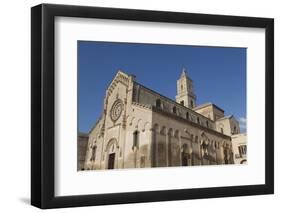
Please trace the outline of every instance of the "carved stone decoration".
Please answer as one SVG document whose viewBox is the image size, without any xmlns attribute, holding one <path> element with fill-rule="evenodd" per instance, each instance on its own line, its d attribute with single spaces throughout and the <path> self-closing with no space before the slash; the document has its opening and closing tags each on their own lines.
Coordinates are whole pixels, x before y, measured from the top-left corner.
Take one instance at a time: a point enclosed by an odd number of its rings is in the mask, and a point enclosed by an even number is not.
<svg viewBox="0 0 281 213">
<path fill-rule="evenodd" d="M 124 107 L 123 103 L 121 99 L 117 99 L 113 104 L 110 111 L 110 117 L 113 122 L 117 121 L 121 115 Z"/>
</svg>

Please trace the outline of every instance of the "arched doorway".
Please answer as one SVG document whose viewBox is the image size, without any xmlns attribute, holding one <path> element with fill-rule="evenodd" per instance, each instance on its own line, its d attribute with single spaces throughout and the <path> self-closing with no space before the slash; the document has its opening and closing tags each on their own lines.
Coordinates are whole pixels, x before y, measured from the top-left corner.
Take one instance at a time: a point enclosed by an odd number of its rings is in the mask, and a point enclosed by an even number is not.
<svg viewBox="0 0 281 213">
<path fill-rule="evenodd" d="M 115 153 L 110 153 L 108 156 L 108 167 L 107 165 L 108 169 L 114 169 L 115 159 Z"/>
<path fill-rule="evenodd" d="M 240 164 L 247 164 L 247 159 L 246 161 L 245 159 L 241 161 Z"/>
<path fill-rule="evenodd" d="M 188 166 L 189 164 L 188 159 L 189 161 L 188 148 L 187 144 L 183 144 L 182 146 L 181 155 L 181 162 L 182 160 L 181 165 L 184 166 Z"/>
<path fill-rule="evenodd" d="M 112 138 L 112 140 L 111 138 L 107 144 L 105 151 L 106 155 L 107 155 L 106 168 L 109 169 L 113 169 L 117 168 L 116 161 L 116 155 L 118 147 L 117 140 L 114 138 Z"/>
<path fill-rule="evenodd" d="M 209 142 L 207 141 L 203 141 L 200 147 L 201 151 L 202 166 L 203 165 L 209 165 L 210 161 L 209 163 Z"/>
</svg>

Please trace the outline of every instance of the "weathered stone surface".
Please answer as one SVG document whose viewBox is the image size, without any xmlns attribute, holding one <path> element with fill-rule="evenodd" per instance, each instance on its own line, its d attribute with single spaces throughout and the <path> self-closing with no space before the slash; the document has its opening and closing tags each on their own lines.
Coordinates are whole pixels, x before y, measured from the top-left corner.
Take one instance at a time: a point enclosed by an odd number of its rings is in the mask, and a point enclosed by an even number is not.
<svg viewBox="0 0 281 213">
<path fill-rule="evenodd" d="M 84 165 L 85 169 L 109 169 L 113 164 L 114 169 L 133 168 L 142 168 L 176 166 L 211 165 L 234 163 L 233 156 L 231 137 L 220 132 L 220 127 L 216 126 L 224 124 L 225 132 L 228 133 L 234 130 L 234 125 L 238 125 L 235 130 L 239 132 L 239 126 L 233 117 L 225 117 L 222 110 L 213 107 L 202 110 L 196 109 L 196 97 L 193 90 L 193 84 L 185 72 L 178 81 L 178 94 L 176 102 L 143 86 L 135 81 L 135 77 L 127 74 L 119 70 L 106 91 L 104 102 L 104 110 L 100 118 L 96 123 L 90 132 L 88 142 Z M 183 101 L 180 105 L 181 100 L 187 100 L 186 105 Z M 209 112 L 214 114 L 208 116 Z M 190 99 L 193 102 L 191 107 Z M 225 125 L 228 121 L 229 126 Z"/>
</svg>

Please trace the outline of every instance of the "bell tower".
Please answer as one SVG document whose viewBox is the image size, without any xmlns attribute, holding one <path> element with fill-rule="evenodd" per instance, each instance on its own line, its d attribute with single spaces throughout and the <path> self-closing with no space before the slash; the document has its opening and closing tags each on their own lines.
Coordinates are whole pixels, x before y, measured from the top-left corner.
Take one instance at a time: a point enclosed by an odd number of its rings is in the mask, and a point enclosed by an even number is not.
<svg viewBox="0 0 281 213">
<path fill-rule="evenodd" d="M 177 81 L 177 89 L 176 102 L 181 104 L 187 107 L 192 109 L 192 108 L 196 107 L 196 96 L 194 93 L 193 86 L 193 82 L 188 76 L 185 68 L 183 68 L 180 78 Z"/>
</svg>

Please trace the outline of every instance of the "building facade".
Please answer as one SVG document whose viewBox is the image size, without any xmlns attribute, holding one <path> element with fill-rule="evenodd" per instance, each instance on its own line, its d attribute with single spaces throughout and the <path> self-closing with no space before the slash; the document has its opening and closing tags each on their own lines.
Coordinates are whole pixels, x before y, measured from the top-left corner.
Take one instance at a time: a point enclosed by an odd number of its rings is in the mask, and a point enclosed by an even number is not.
<svg viewBox="0 0 281 213">
<path fill-rule="evenodd" d="M 85 167 L 85 159 L 88 145 L 88 141 L 89 139 L 88 134 L 84 133 L 78 133 L 78 137 L 77 150 L 77 169 L 78 171 L 85 170 L 84 165 Z"/>
<path fill-rule="evenodd" d="M 196 104 L 196 96 L 193 87 L 193 82 L 188 76 L 184 69 L 177 83 L 177 90 L 176 101 L 166 97 L 144 86 L 137 82 L 135 76 L 118 71 L 116 75 L 107 89 L 105 94 L 103 111 L 101 116 L 91 130 L 90 129 L 84 168 L 88 170 L 103 169 L 143 168 L 179 166 L 234 164 L 232 141 L 231 136 L 240 133 L 239 124 L 233 116 L 225 116 L 224 111 L 214 104 L 209 103 L 198 106 Z"/>
<path fill-rule="evenodd" d="M 232 136 L 232 141 L 234 157 L 234 163 L 237 164 L 246 164 L 247 162 L 247 135 L 244 133 L 240 133 L 242 134 L 237 134 Z"/>
</svg>

